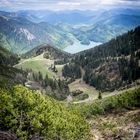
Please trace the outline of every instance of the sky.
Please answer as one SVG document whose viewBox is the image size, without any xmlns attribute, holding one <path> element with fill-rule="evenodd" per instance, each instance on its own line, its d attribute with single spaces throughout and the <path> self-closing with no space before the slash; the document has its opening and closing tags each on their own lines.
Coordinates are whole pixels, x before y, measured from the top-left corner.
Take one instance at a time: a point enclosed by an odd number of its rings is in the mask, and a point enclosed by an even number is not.
<svg viewBox="0 0 140 140">
<path fill-rule="evenodd" d="M 140 0 L 0 0 L 0 9 L 3 10 L 38 10 L 55 10 L 53 11 L 62 10 L 76 10 L 74 9 L 81 10 L 92 10 L 102 8 L 118 7 L 131 8 L 140 8 Z"/>
</svg>

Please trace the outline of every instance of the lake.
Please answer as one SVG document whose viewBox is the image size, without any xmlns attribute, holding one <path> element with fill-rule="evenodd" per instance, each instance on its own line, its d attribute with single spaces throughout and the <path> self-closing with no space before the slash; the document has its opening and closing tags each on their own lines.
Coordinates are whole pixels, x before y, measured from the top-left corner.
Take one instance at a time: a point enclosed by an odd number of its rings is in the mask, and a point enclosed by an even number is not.
<svg viewBox="0 0 140 140">
<path fill-rule="evenodd" d="M 67 46 L 64 50 L 65 51 L 72 54 L 77 53 L 81 51 L 82 51 L 92 48 L 101 44 L 103 44 L 99 42 L 95 42 L 91 41 L 89 45 L 84 45 L 79 42 L 74 42 L 74 44 L 72 45 Z"/>
</svg>

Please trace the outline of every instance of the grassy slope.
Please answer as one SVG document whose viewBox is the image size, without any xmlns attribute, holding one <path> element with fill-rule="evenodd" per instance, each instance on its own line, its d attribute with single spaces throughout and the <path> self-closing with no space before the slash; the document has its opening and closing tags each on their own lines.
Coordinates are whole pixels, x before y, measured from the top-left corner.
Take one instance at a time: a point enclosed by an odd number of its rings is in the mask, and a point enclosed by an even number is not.
<svg viewBox="0 0 140 140">
<path fill-rule="evenodd" d="M 136 107 L 140 107 L 140 101 L 139 103 L 140 95 L 140 87 L 136 87 L 138 88 L 122 92 L 119 94 L 113 96 L 109 96 L 100 100 L 98 100 L 98 99 L 93 102 L 91 102 L 87 104 L 83 103 L 82 105 L 80 104 L 74 105 L 73 103 L 72 107 L 76 107 L 79 110 L 84 114 L 86 118 L 89 118 L 93 116 L 94 115 L 98 115 L 98 114 L 100 115 L 113 112 L 114 111 L 118 112 L 122 112 L 125 109 L 131 109 L 136 106 Z"/>
<path fill-rule="evenodd" d="M 26 69 L 31 69 L 35 72 L 39 72 L 40 71 L 43 75 L 44 77 L 46 74 L 46 73 L 50 76 L 48 77 L 52 77 L 55 76 L 56 78 L 56 74 L 52 72 L 52 71 L 48 69 L 51 65 L 52 64 L 54 63 L 54 60 L 51 60 L 43 58 L 43 54 L 39 55 L 39 56 L 27 59 L 20 60 L 22 61 L 18 64 L 14 66 L 17 68 L 21 68 L 25 70 Z"/>
</svg>

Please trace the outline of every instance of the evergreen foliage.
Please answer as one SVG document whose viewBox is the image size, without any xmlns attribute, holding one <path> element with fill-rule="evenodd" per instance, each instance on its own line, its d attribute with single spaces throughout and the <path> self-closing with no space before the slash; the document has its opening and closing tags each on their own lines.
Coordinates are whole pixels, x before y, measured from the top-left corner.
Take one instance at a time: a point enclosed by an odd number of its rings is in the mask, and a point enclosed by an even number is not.
<svg viewBox="0 0 140 140">
<path fill-rule="evenodd" d="M 10 52 L 6 49 L 2 47 L 4 45 L 0 44 L 0 65 L 7 65 L 12 66 L 17 63 L 18 63 L 19 59 L 17 55 Z"/>
<path fill-rule="evenodd" d="M 102 99 L 102 94 L 100 90 L 99 92 L 98 99 Z"/>
<path fill-rule="evenodd" d="M 50 94 L 49 95 L 57 99 L 62 100 L 66 98 L 67 96 L 68 94 L 69 96 L 69 88 L 67 82 L 64 80 L 57 79 L 53 78 L 49 78 L 47 74 L 46 75 L 44 79 L 41 72 L 36 73 L 31 70 L 29 70 L 31 75 L 30 77 L 31 81 L 33 81 L 38 82 L 43 89 L 45 89 L 46 93 L 48 91 Z"/>
<path fill-rule="evenodd" d="M 117 89 L 121 86 L 126 86 L 124 85 L 129 84 L 140 78 L 140 68 L 139 64 L 140 56 L 139 52 L 140 46 L 140 27 L 135 28 L 137 29 L 132 30 L 127 33 L 117 37 L 106 43 L 102 45 L 93 48 L 82 52 L 75 55 L 75 57 L 72 61 L 72 64 L 75 65 L 81 66 L 84 70 L 85 71 L 85 75 L 83 76 L 83 80 L 88 84 L 92 86 L 94 86 L 99 90 L 105 91 L 108 90 L 112 91 L 113 90 Z M 69 75 L 73 76 L 78 72 L 74 71 L 73 72 L 73 73 Z M 63 74 L 66 75 L 66 72 Z M 68 70 L 67 66 L 66 67 Z"/>
<path fill-rule="evenodd" d="M 125 109 L 131 109 L 135 107 L 140 107 L 140 101 L 139 103 L 140 97 L 140 88 L 137 89 L 128 91 L 114 96 L 109 97 L 99 100 L 97 100 L 90 104 L 77 105 L 77 109 L 81 111 L 84 115 L 86 117 L 91 117 L 93 115 L 103 114 L 113 112 L 113 111 L 120 112 Z"/>
<path fill-rule="evenodd" d="M 63 67 L 62 71 L 62 75 L 67 78 L 71 78 L 75 80 L 76 79 L 81 78 L 81 71 L 80 66 L 72 63 L 73 64 L 67 64 Z"/>
<path fill-rule="evenodd" d="M 61 140 L 78 140 L 83 139 L 88 136 L 89 128 L 86 122 L 80 113 L 76 112 L 73 110 L 68 110 L 62 105 L 56 101 L 48 97 L 46 97 L 42 96 L 39 92 L 29 90 L 23 86 L 19 85 L 20 86 L 16 86 L 12 89 L 10 91 L 5 89 L 0 89 L 0 130 L 3 131 L 10 131 L 14 134 L 16 134 L 18 138 L 22 140 L 25 139 L 30 139 L 34 136 L 32 135 L 38 134 L 40 138 L 42 137 L 43 139 L 52 140 L 60 139 Z"/>
<path fill-rule="evenodd" d="M 15 54 L 11 53 L 11 52 L 4 48 L 2 47 L 5 45 L 3 41 L 1 40 L 1 36 L 0 38 L 0 87 L 4 87 L 9 88 L 16 84 L 23 84 L 26 80 L 26 73 L 21 70 L 19 70 L 13 67 L 12 66 L 18 63 L 19 59 L 19 57 Z"/>
</svg>

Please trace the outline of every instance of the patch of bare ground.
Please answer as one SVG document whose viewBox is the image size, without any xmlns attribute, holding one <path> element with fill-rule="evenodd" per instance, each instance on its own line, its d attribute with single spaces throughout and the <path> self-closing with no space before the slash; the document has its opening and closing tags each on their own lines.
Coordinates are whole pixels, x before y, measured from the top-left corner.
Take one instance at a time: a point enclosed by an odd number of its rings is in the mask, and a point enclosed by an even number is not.
<svg viewBox="0 0 140 140">
<path fill-rule="evenodd" d="M 115 113 L 104 115 L 93 116 L 90 120 L 88 120 L 89 123 L 91 128 L 92 140 L 140 140 L 140 109 L 134 109 L 134 110 L 122 112 L 123 113 L 115 114 Z"/>
</svg>

